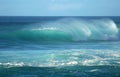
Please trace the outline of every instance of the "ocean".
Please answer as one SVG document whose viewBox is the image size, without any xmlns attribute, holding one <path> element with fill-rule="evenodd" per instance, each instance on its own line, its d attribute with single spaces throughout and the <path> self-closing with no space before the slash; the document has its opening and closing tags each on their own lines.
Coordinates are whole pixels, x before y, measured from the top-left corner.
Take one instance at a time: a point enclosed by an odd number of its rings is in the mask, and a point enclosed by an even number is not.
<svg viewBox="0 0 120 77">
<path fill-rule="evenodd" d="M 76 16 L 41 16 L 43 17 L 37 16 L 1 16 L 0 19 L 0 77 L 120 77 L 120 17 L 118 16 L 114 17 L 104 16 L 98 17 L 94 16 L 94 17 L 90 16 L 86 17 Z"/>
</svg>

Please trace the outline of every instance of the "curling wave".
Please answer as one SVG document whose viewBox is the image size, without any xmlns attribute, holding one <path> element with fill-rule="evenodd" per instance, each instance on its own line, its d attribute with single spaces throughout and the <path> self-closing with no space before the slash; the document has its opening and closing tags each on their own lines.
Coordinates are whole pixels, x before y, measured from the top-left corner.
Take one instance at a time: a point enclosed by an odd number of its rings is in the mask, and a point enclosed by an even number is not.
<svg viewBox="0 0 120 77">
<path fill-rule="evenodd" d="M 23 27 L 18 30 L 11 31 L 5 32 L 0 34 L 0 39 L 8 39 L 15 40 L 32 41 L 70 41 L 74 42 L 81 41 L 99 41 L 108 41 L 119 40 L 119 30 L 117 26 L 113 20 L 109 19 L 91 19 L 87 20 L 83 19 L 76 19 L 70 18 L 68 19 L 62 19 L 54 21 L 47 21 L 39 23 L 30 24 Z"/>
</svg>

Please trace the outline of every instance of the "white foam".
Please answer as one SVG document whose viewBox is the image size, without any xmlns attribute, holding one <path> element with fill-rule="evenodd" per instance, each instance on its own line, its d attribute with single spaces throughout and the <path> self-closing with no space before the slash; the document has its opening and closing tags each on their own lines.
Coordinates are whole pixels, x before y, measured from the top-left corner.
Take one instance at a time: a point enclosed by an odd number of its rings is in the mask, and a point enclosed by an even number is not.
<svg viewBox="0 0 120 77">
<path fill-rule="evenodd" d="M 108 49 L 104 50 L 96 49 L 74 49 L 70 50 L 57 50 L 53 51 L 55 50 L 48 51 L 50 50 L 46 51 L 42 50 L 43 51 L 41 56 L 40 54 L 42 53 L 40 51 L 26 51 L 26 53 L 31 53 L 28 55 L 29 54 L 25 54 L 23 55 L 24 54 L 20 53 L 24 51 L 18 52 L 16 52 L 16 55 L 22 55 L 21 59 L 19 56 L 17 56 L 13 58 L 9 57 L 9 61 L 5 63 L 3 62 L 0 62 L 0 66 L 15 67 L 29 66 L 36 67 L 49 67 L 66 66 L 72 66 L 76 65 L 85 66 L 100 66 L 104 65 L 102 66 L 109 65 L 116 65 L 116 66 L 120 64 L 119 53 L 119 51 L 112 50 Z M 3 55 L 6 54 L 4 51 Z M 15 53 L 14 51 L 13 53 Z M 4 59 L 2 60 L 4 61 Z M 16 63 L 15 61 L 16 59 Z M 12 52 L 11 53 L 12 55 Z M 31 57 L 32 56 L 34 57 Z"/>
<path fill-rule="evenodd" d="M 42 31 L 47 30 L 58 30 L 58 28 L 54 27 L 42 27 L 44 28 L 33 29 L 31 30 L 37 31 L 35 30 L 39 31 L 38 30 Z"/>
<path fill-rule="evenodd" d="M 88 72 L 96 72 L 101 70 L 98 69 L 93 69 Z"/>
<path fill-rule="evenodd" d="M 11 67 L 21 67 L 25 65 L 23 62 L 18 63 L 14 62 L 13 63 L 9 62 L 5 63 L 0 63 L 0 65 Z"/>
</svg>

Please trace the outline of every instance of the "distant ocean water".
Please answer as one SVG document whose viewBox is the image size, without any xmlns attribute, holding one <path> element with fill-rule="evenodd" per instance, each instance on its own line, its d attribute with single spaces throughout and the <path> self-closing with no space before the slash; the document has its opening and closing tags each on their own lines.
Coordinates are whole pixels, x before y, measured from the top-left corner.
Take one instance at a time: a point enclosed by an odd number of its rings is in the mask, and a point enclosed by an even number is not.
<svg viewBox="0 0 120 77">
<path fill-rule="evenodd" d="M 120 17 L 66 17 L 16 17 L 18 16 L 12 17 L 6 17 L 2 16 L 4 17 L 0 17 L 0 77 L 120 77 Z"/>
</svg>

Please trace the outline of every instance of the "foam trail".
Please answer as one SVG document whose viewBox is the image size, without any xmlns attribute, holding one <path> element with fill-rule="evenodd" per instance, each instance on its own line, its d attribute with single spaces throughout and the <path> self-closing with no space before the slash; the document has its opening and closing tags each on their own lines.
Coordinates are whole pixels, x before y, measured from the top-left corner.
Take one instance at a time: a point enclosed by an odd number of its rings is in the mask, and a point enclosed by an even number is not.
<svg viewBox="0 0 120 77">
<path fill-rule="evenodd" d="M 0 57 L 0 68 L 1 66 L 8 67 L 21 67 L 25 66 L 40 67 L 50 67 L 67 66 L 73 66 L 77 65 L 84 66 L 105 66 L 109 65 L 110 67 L 110 65 L 119 66 L 120 62 L 120 55 L 119 50 L 113 50 L 107 49 L 109 50 L 93 49 L 70 49 L 72 50 L 68 49 L 70 50 L 44 50 L 30 51 L 32 50 L 28 51 L 18 51 L 14 52 L 14 51 L 9 52 L 11 51 L 6 51 L 0 52 L 0 54 L 3 54 Z M 11 57 L 13 54 L 17 56 Z M 5 53 L 7 52 L 8 54 Z M 4 59 L 3 57 L 4 55 Z"/>
</svg>

